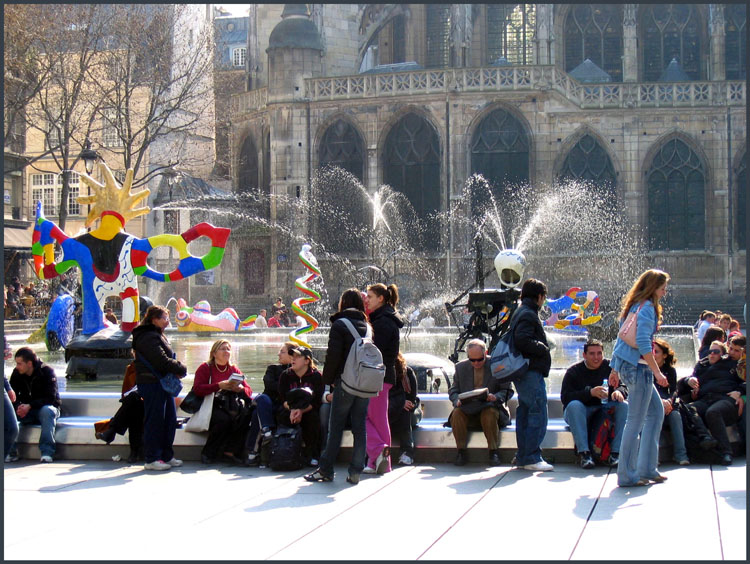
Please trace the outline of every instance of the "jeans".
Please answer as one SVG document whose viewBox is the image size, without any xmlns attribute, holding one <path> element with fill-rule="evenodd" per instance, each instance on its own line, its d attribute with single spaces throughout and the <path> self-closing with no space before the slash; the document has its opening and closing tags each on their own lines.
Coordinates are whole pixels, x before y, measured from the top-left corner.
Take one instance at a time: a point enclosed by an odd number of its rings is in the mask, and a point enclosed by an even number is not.
<svg viewBox="0 0 750 564">
<path fill-rule="evenodd" d="M 50 405 L 46 405 L 39 408 L 33 408 L 18 422 L 22 425 L 41 424 L 41 430 L 39 444 L 39 448 L 42 456 L 54 456 L 56 449 L 56 444 L 54 434 L 57 420 L 60 414 L 59 408 Z"/>
<path fill-rule="evenodd" d="M 547 406 L 547 397 L 545 381 L 541 373 L 530 370 L 514 383 L 518 396 L 518 406 L 516 412 L 516 438 L 517 442 L 516 461 L 519 466 L 534 464 L 542 460 L 541 451 L 541 444 L 546 433 L 548 419 Z"/>
<path fill-rule="evenodd" d="M 322 403 L 319 411 L 321 428 L 321 452 L 325 450 L 328 434 L 328 428 L 330 417 L 331 403 Z"/>
<path fill-rule="evenodd" d="M 682 418 L 678 409 L 674 409 L 666 416 L 664 421 L 670 429 L 673 446 L 673 456 L 677 462 L 688 459 L 683 429 Z"/>
<path fill-rule="evenodd" d="M 138 390 L 144 401 L 144 434 L 143 438 L 145 463 L 150 463 L 158 460 L 169 461 L 174 457 L 173 446 L 176 428 L 176 411 L 174 398 L 166 393 L 158 382 L 138 384 Z"/>
<path fill-rule="evenodd" d="M 15 449 L 15 443 L 18 436 L 19 430 L 18 422 L 14 408 L 7 391 L 4 390 L 4 457 L 8 455 L 11 451 L 11 448 Z"/>
<path fill-rule="evenodd" d="M 354 441 L 352 459 L 348 468 L 349 474 L 360 474 L 365 467 L 366 443 L 366 420 L 369 402 L 369 398 L 361 398 L 345 392 L 339 384 L 334 388 L 330 411 L 329 430 L 326 446 L 321 458 L 319 469 L 321 473 L 327 476 L 334 476 L 334 465 L 340 448 L 342 436 L 347 420 L 350 414 Z"/>
<path fill-rule="evenodd" d="M 254 398 L 255 409 L 252 416 L 249 431 L 247 437 L 247 450 L 253 452 L 259 452 L 258 437 L 261 428 L 266 427 L 272 429 L 276 427 L 276 420 L 274 415 L 272 399 L 266 394 L 259 394 Z"/>
<path fill-rule="evenodd" d="M 621 446 L 617 473 L 619 486 L 630 486 L 642 479 L 657 477 L 658 452 L 659 438 L 664 417 L 664 411 L 661 399 L 653 383 L 653 372 L 644 364 L 633 365 L 623 362 L 620 371 L 620 377 L 628 388 L 629 393 L 628 397 L 629 409 Z M 637 440 L 640 433 L 640 442 Z"/>
<path fill-rule="evenodd" d="M 612 454 L 619 453 L 628 411 L 628 404 L 624 402 L 611 401 L 598 405 L 586 405 L 578 400 L 573 400 L 565 407 L 564 418 L 570 427 L 574 439 L 577 452 L 590 451 L 590 438 L 588 432 L 588 425 L 592 417 L 610 409 L 614 408 L 614 422 L 615 435 L 610 446 Z"/>
</svg>

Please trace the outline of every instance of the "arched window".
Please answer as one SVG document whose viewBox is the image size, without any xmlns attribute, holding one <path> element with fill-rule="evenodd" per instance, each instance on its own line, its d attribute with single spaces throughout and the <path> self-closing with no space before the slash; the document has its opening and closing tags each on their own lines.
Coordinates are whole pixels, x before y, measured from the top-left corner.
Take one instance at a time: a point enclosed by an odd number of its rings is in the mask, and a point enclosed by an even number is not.
<svg viewBox="0 0 750 564">
<path fill-rule="evenodd" d="M 599 189 L 602 195 L 608 194 L 615 195 L 616 175 L 610 158 L 605 150 L 592 135 L 585 133 L 569 152 L 565 159 L 560 175 L 560 179 L 570 179 L 588 182 Z"/>
<path fill-rule="evenodd" d="M 613 82 L 622 82 L 623 28 L 623 5 L 601 4 L 578 4 L 571 7 L 566 18 L 564 30 L 565 64 L 565 71 L 571 71 L 582 63 L 585 59 L 589 59 L 611 76 Z"/>
<path fill-rule="evenodd" d="M 736 216 L 735 228 L 736 228 L 738 248 L 744 250 L 746 249 L 746 215 L 747 181 L 746 172 L 747 154 L 745 153 L 738 169 L 736 178 L 737 204 L 735 218 Z"/>
<path fill-rule="evenodd" d="M 406 17 L 402 14 L 401 14 L 394 17 L 392 21 L 392 63 L 399 63 L 406 62 Z"/>
<path fill-rule="evenodd" d="M 521 65 L 533 64 L 533 44 L 535 24 L 535 4 L 486 4 L 486 27 L 487 63 L 491 64 L 503 56 L 510 64 Z"/>
<path fill-rule="evenodd" d="M 338 120 L 326 130 L 321 141 L 319 152 L 319 162 L 321 167 L 327 165 L 337 166 L 350 172 L 361 181 L 363 181 L 363 167 L 364 143 L 360 135 L 352 125 L 343 120 Z"/>
<path fill-rule="evenodd" d="M 728 4 L 724 5 L 725 15 L 725 54 L 726 76 L 727 80 L 742 80 L 746 78 L 746 42 L 747 38 L 746 17 L 746 5 L 744 4 Z"/>
<path fill-rule="evenodd" d="M 670 139 L 658 150 L 647 173 L 649 241 L 651 250 L 705 249 L 705 197 L 704 192 L 706 171 L 698 155 L 681 139 Z"/>
<path fill-rule="evenodd" d="M 450 4 L 426 4 L 426 25 L 427 29 L 426 40 L 426 68 L 444 68 L 450 66 L 450 44 L 449 40 L 450 32 Z"/>
<path fill-rule="evenodd" d="M 691 80 L 701 80 L 701 57 L 703 30 L 704 26 L 696 5 L 690 4 L 662 4 L 658 5 L 640 5 L 639 9 L 641 14 L 638 32 L 642 47 L 644 81 L 657 81 L 662 73 L 673 58 L 677 60 L 679 64 Z"/>
<path fill-rule="evenodd" d="M 521 123 L 511 114 L 503 109 L 496 109 L 486 116 L 474 131 L 470 147 L 471 155 L 471 173 L 480 173 L 491 183 L 494 198 L 500 203 L 509 197 L 514 184 L 526 184 L 529 180 L 529 140 Z M 485 195 L 474 193 L 472 197 L 472 209 L 475 211 L 487 204 Z"/>
<path fill-rule="evenodd" d="M 424 229 L 423 245 L 433 251 L 439 247 L 439 231 L 435 220 L 431 215 L 436 213 L 440 207 L 441 168 L 440 147 L 437 132 L 427 120 L 413 113 L 408 113 L 388 133 L 385 144 L 383 169 L 385 183 L 404 194 L 412 205 Z M 417 243 L 419 238 L 415 238 L 412 242 Z"/>
<path fill-rule="evenodd" d="M 250 212 L 256 214 L 260 217 L 266 218 L 270 216 L 270 183 L 266 178 L 265 170 L 261 180 L 256 146 L 251 136 L 248 136 L 242 144 L 239 155 L 238 170 L 238 180 L 237 191 L 242 194 L 250 194 L 249 198 L 244 204 Z"/>
<path fill-rule="evenodd" d="M 319 154 L 320 171 L 316 188 L 321 191 L 319 197 L 322 207 L 317 214 L 318 238 L 329 251 L 340 253 L 361 253 L 367 250 L 367 242 L 364 237 L 355 236 L 359 226 L 369 224 L 370 220 L 366 206 L 366 201 L 360 187 L 356 186 L 351 177 L 345 178 L 325 169 L 326 166 L 341 168 L 349 172 L 361 183 L 363 179 L 364 161 L 364 142 L 358 131 L 348 121 L 338 120 L 327 128 L 320 143 Z"/>
</svg>

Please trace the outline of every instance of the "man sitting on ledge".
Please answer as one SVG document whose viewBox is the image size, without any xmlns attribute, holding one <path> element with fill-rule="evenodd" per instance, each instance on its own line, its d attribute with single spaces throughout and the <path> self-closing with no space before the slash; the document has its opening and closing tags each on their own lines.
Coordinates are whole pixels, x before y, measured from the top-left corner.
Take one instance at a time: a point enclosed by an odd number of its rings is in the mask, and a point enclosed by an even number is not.
<svg viewBox="0 0 750 564">
<path fill-rule="evenodd" d="M 573 365 L 566 370 L 561 386 L 561 399 L 564 409 L 564 418 L 570 427 L 574 439 L 580 466 L 585 469 L 590 469 L 595 467 L 589 444 L 588 426 L 594 415 L 599 416 L 594 420 L 600 420 L 613 408 L 615 433 L 611 446 L 611 453 L 604 463 L 610 466 L 616 466 L 618 462 L 619 450 L 627 417 L 628 405 L 625 401 L 627 397 L 627 388 L 622 382 L 616 389 L 603 385 L 612 371 L 608 360 L 604 359 L 602 343 L 598 340 L 591 339 L 583 345 L 583 361 Z"/>
<path fill-rule="evenodd" d="M 16 395 L 15 407 L 20 425 L 41 424 L 41 432 L 39 442 L 39 447 L 41 454 L 40 462 L 52 462 L 56 447 L 54 435 L 57 420 L 60 414 L 61 399 L 58 392 L 56 376 L 54 370 L 42 362 L 29 347 L 21 347 L 15 354 L 16 367 L 13 371 L 10 378 L 10 384 Z M 10 459 L 18 459 L 15 443 L 9 453 Z"/>
<path fill-rule="evenodd" d="M 479 339 L 470 339 L 466 345 L 467 359 L 456 364 L 454 380 L 449 392 L 449 398 L 454 406 L 449 419 L 458 450 L 455 464 L 459 466 L 466 464 L 467 435 L 469 426 L 481 426 L 487 440 L 489 451 L 489 461 L 491 466 L 500 466 L 499 448 L 499 427 L 506 427 L 510 421 L 510 415 L 506 406 L 513 394 L 510 383 L 501 384 L 492 376 L 485 342 Z M 486 397 L 463 401 L 458 398 L 460 394 L 487 387 L 488 392 Z"/>
</svg>

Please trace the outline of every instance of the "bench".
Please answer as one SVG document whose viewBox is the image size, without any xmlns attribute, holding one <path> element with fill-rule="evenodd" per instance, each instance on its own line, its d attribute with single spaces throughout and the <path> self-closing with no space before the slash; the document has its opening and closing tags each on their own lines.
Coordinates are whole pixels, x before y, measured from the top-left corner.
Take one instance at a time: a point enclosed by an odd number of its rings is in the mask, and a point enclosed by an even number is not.
<svg viewBox="0 0 750 564">
<path fill-rule="evenodd" d="M 61 392 L 62 412 L 56 427 L 57 459 L 108 459 L 117 454 L 125 459 L 130 451 L 127 436 L 118 435 L 109 446 L 96 439 L 94 433 L 94 423 L 112 416 L 120 406 L 120 393 L 81 392 Z M 451 429 L 443 426 L 452 409 L 447 393 L 437 394 L 420 394 L 424 418 L 414 430 L 415 445 L 418 450 L 417 459 L 421 461 L 445 462 L 452 461 L 455 455 L 455 444 Z M 546 457 L 554 462 L 571 462 L 575 460 L 573 436 L 563 418 L 563 408 L 558 394 L 549 394 L 548 399 L 548 427 L 542 446 Z M 200 451 L 205 442 L 207 433 L 193 433 L 178 427 L 174 443 L 176 455 L 186 460 L 200 460 Z M 21 426 L 18 441 L 19 455 L 23 458 L 39 458 L 38 444 L 40 429 L 38 425 Z M 513 398 L 509 405 L 512 418 L 511 424 L 500 431 L 500 444 L 501 458 L 507 462 L 511 459 L 517 446 L 515 434 L 515 414 L 517 406 L 517 398 Z M 472 431 L 468 437 L 469 461 L 487 462 L 487 447 L 485 437 L 481 431 Z M 663 432 L 660 447 L 660 458 L 664 461 L 671 459 L 671 435 Z M 353 437 L 350 430 L 346 430 L 342 440 L 342 449 L 344 453 L 353 446 Z M 729 427 L 731 442 L 739 442 L 739 436 L 736 426 Z M 186 417 L 184 413 L 178 409 L 178 417 Z"/>
</svg>

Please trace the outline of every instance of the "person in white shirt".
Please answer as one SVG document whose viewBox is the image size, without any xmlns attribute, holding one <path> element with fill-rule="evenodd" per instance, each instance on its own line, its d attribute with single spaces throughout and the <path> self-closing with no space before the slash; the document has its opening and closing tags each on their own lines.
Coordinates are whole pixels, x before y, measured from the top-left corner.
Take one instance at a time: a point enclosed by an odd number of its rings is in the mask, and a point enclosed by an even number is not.
<svg viewBox="0 0 750 564">
<path fill-rule="evenodd" d="M 702 341 L 703 337 L 710 326 L 714 324 L 716 317 L 714 313 L 709 311 L 705 311 L 702 317 L 702 320 L 697 330 L 697 335 L 699 342 Z"/>
<path fill-rule="evenodd" d="M 266 319 L 267 311 L 266 309 L 261 309 L 255 321 L 255 327 L 260 328 L 267 328 L 268 324 Z"/>
</svg>

